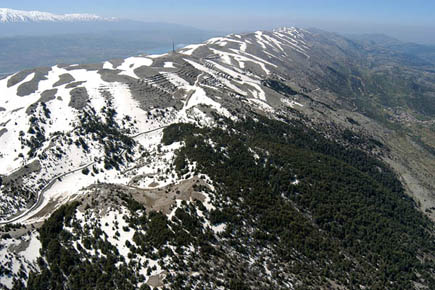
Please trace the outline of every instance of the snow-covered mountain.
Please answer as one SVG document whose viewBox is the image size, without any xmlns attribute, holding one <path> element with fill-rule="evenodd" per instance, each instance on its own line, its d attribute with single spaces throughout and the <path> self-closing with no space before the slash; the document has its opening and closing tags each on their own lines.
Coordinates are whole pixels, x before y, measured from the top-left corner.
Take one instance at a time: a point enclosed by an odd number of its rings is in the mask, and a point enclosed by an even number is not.
<svg viewBox="0 0 435 290">
<path fill-rule="evenodd" d="M 362 73 L 346 79 L 339 64 L 346 63 L 348 70 L 357 70 L 367 53 L 354 43 L 334 34 L 297 28 L 280 29 L 219 37 L 163 55 L 144 55 L 86 65 L 60 65 L 17 72 L 0 80 L 0 222 L 3 226 L 0 247 L 0 284 L 7 288 L 22 286 L 54 288 L 61 278 L 70 289 L 98 286 L 102 289 L 162 288 L 217 289 L 292 289 L 308 285 L 370 288 L 378 282 L 387 288 L 400 289 L 411 284 L 398 278 L 411 273 L 418 263 L 417 257 L 396 255 L 417 244 L 427 254 L 424 234 L 429 226 L 413 206 L 387 162 L 396 170 L 413 170 L 400 166 L 407 161 L 388 143 L 392 133 L 365 114 L 351 94 L 355 91 L 374 96 Z M 398 260 L 413 264 L 396 270 L 388 262 Z M 403 183 L 412 190 L 415 180 L 404 174 Z M 386 277 L 386 267 L 395 274 Z M 428 283 L 425 276 L 417 283 Z M 416 235 L 411 229 L 422 228 Z M 343 90 L 349 83 L 352 90 Z"/>
<path fill-rule="evenodd" d="M 91 14 L 69 14 L 59 15 L 46 12 L 34 11 L 27 11 L 17 10 L 5 8 L 0 8 L 0 23 L 8 23 L 31 22 L 79 22 L 102 21 L 113 21 L 117 19 L 113 18 L 106 18 Z"/>
<path fill-rule="evenodd" d="M 232 102 L 241 100 L 250 107 L 271 113 L 280 108 L 300 106 L 297 95 L 294 99 L 284 98 L 268 87 L 263 80 L 280 72 L 280 68 L 274 62 L 285 54 L 303 62 L 308 61 L 308 47 L 303 38 L 307 31 L 293 29 L 286 32 L 257 32 L 246 36 L 234 35 L 211 39 L 202 44 L 190 45 L 173 54 L 132 57 L 124 60 L 87 66 L 57 66 L 24 71 L 3 79 L 0 84 L 2 98 L 0 102 L 2 131 L 0 142 L 2 147 L 0 175 L 11 176 L 21 168 L 35 165 L 36 172 L 26 172 L 25 193 L 20 199 L 15 197 L 12 202 L 18 208 L 7 207 L 1 215 L 6 217 L 26 206 L 29 196 L 49 203 L 48 194 L 43 198 L 39 191 L 44 191 L 51 182 L 56 181 L 58 176 L 75 172 L 72 176 L 82 176 L 81 169 L 87 164 L 99 164 L 104 167 L 105 152 L 103 143 L 92 140 L 91 135 L 85 137 L 73 136 L 86 124 L 85 116 L 103 120 L 107 118 L 105 110 L 115 110 L 117 126 L 124 125 L 117 129 L 128 137 L 155 130 L 154 134 L 162 134 L 157 131 L 173 123 L 188 122 L 207 124 L 212 121 L 200 108 L 204 106 L 226 117 L 238 118 L 229 112 L 235 109 Z M 100 179 L 114 179 L 105 174 L 117 171 L 109 171 L 100 177 L 86 178 L 85 183 L 75 182 L 76 187 L 69 187 L 70 194 Z M 85 146 L 86 150 L 75 145 L 80 140 L 93 143 Z M 59 143 L 63 157 L 59 158 L 55 145 Z M 266 47 L 270 48 L 268 55 L 258 55 Z M 152 139 L 155 147 L 160 143 L 159 139 Z M 143 146 L 148 149 L 151 145 L 144 141 Z M 278 59 L 270 61 L 271 55 L 276 55 Z M 9 195 L 1 195 L 6 203 Z M 274 102 L 268 102 L 266 98 L 273 98 Z M 155 175 L 154 182 L 161 178 Z M 66 199 L 65 193 L 58 192 Z M 68 134 L 73 134 L 69 140 Z"/>
</svg>

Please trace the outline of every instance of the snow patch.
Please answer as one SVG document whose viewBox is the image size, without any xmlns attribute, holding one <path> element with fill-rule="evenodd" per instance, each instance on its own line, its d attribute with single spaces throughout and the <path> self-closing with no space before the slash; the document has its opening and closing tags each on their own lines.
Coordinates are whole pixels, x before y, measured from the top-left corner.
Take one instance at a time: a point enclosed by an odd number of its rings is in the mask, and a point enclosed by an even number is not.
<svg viewBox="0 0 435 290">
<path fill-rule="evenodd" d="M 203 46 L 205 46 L 205 44 L 191 44 L 193 45 L 189 45 L 180 50 L 181 53 L 187 55 L 192 55 L 194 51 Z"/>
<path fill-rule="evenodd" d="M 290 100 L 286 98 L 281 98 L 281 102 L 290 107 L 293 108 L 296 106 L 303 107 L 303 105 L 293 100 Z"/>
<path fill-rule="evenodd" d="M 172 62 L 165 62 L 164 64 L 164 68 L 175 68 L 174 63 Z"/>
<path fill-rule="evenodd" d="M 124 71 L 119 74 L 133 77 L 138 79 L 139 78 L 134 72 L 134 70 L 142 66 L 150 66 L 153 64 L 153 60 L 149 58 L 143 57 L 132 57 L 125 59 L 122 65 L 118 67 L 117 68 Z"/>
</svg>

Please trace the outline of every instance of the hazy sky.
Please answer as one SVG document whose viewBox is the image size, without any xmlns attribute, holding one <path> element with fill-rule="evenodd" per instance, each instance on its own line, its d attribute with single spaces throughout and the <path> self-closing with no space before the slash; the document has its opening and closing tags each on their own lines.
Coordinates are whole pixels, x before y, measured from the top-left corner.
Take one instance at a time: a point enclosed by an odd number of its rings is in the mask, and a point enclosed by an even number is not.
<svg viewBox="0 0 435 290">
<path fill-rule="evenodd" d="M 435 43 L 435 0 L 304 0 L 300 1 L 286 0 L 270 0 L 266 1 L 250 0 L 152 0 L 125 0 L 121 1 L 107 0 L 76 0 L 72 1 L 34 0 L 1 0 L 0 5 L 7 8 L 30 10 L 39 10 L 57 13 L 91 13 L 106 16 L 111 16 L 155 22 L 167 22 L 184 24 L 204 29 L 231 32 L 249 31 L 259 29 L 268 29 L 285 25 L 292 25 L 306 27 L 315 27 L 331 31 L 346 33 L 385 33 L 404 40 Z"/>
</svg>

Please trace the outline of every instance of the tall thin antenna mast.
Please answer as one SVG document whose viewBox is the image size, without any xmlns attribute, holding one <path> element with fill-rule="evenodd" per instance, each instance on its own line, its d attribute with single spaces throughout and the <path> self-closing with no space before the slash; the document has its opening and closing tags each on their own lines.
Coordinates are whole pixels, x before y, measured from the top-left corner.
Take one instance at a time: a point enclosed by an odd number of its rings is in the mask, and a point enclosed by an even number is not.
<svg viewBox="0 0 435 290">
<path fill-rule="evenodd" d="M 175 46 L 174 41 L 172 41 L 173 51 L 174 54 L 175 52 Z"/>
</svg>

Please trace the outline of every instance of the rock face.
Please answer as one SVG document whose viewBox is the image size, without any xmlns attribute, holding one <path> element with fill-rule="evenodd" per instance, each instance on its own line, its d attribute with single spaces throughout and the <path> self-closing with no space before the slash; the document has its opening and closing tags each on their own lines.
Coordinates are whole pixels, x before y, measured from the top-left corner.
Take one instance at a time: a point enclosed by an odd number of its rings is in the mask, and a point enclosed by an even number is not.
<svg viewBox="0 0 435 290">
<path fill-rule="evenodd" d="M 435 205 L 433 196 L 435 164 L 433 129 L 435 77 L 426 67 L 409 65 L 393 52 L 374 53 L 372 48 L 330 33 L 292 28 L 215 38 L 160 56 L 145 55 L 94 65 L 70 65 L 24 71 L 0 80 L 0 222 L 5 225 L 0 257 L 4 271 L 0 273 L 0 282 L 8 288 L 21 283 L 31 288 L 55 288 L 59 280 L 66 287 L 140 288 L 155 287 L 213 289 L 350 287 L 387 288 L 394 289 L 433 285 L 432 221 Z M 105 266 L 105 276 L 100 279 L 93 272 Z M 80 284 L 84 275 L 91 281 L 89 285 Z M 405 109 L 409 118 L 401 118 Z"/>
</svg>

